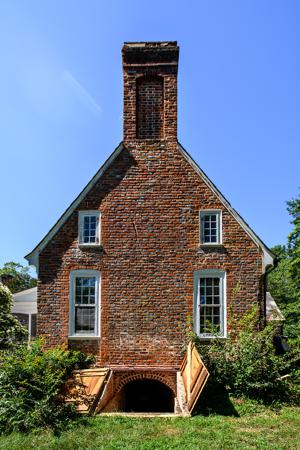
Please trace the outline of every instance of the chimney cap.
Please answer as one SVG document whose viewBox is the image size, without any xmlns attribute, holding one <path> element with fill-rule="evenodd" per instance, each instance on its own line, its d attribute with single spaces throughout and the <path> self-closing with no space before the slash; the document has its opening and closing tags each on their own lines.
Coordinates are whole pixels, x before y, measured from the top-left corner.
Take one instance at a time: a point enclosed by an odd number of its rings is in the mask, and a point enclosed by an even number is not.
<svg viewBox="0 0 300 450">
<path fill-rule="evenodd" d="M 124 64 L 137 65 L 142 65 L 151 63 L 166 64 L 178 64 L 179 51 L 179 47 L 177 45 L 177 41 L 156 41 L 152 42 L 125 42 L 122 49 L 123 61 Z"/>
<path fill-rule="evenodd" d="M 135 42 L 124 42 L 124 47 L 165 47 L 169 46 L 173 47 L 177 47 L 177 41 L 139 41 Z"/>
</svg>

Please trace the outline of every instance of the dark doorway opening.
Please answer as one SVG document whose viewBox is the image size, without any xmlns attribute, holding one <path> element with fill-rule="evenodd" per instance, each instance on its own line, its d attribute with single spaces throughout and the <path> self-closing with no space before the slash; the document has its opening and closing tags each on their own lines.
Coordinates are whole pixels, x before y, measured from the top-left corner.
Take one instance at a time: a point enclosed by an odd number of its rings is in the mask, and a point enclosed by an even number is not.
<svg viewBox="0 0 300 450">
<path fill-rule="evenodd" d="M 124 387 L 125 406 L 124 408 L 125 412 L 174 412 L 174 395 L 172 391 L 169 387 L 158 381 L 154 380 L 143 379 L 130 382 Z"/>
</svg>

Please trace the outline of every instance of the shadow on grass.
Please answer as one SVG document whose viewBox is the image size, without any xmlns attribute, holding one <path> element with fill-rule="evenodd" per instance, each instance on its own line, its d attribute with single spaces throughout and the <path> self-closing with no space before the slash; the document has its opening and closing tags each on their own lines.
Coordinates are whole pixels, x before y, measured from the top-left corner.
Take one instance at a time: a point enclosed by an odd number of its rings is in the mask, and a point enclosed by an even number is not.
<svg viewBox="0 0 300 450">
<path fill-rule="evenodd" d="M 209 380 L 198 400 L 194 410 L 194 415 L 200 415 L 207 416 L 213 414 L 226 416 L 241 417 L 238 413 L 230 399 L 227 390 L 222 386 L 217 384 L 211 380 Z"/>
</svg>

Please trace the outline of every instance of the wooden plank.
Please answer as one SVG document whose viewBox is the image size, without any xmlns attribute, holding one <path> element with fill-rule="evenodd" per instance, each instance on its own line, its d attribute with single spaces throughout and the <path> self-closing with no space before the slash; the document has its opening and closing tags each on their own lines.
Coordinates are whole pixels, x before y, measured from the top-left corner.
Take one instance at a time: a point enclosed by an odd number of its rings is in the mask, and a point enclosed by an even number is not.
<svg viewBox="0 0 300 450">
<path fill-rule="evenodd" d="M 77 370 L 73 372 L 71 377 L 65 384 L 65 402 L 75 404 L 76 410 L 80 413 L 88 414 L 92 413 L 100 396 L 110 369 L 102 368 L 100 369 L 95 369 Z"/>
<path fill-rule="evenodd" d="M 184 386 L 186 391 L 186 396 L 188 408 L 191 413 L 206 383 L 209 376 L 209 373 L 202 360 L 194 344 L 191 341 L 188 346 L 187 352 L 182 363 L 181 368 L 181 373 L 183 381 Z"/>
<path fill-rule="evenodd" d="M 192 378 L 191 380 L 192 374 L 191 370 L 192 364 L 192 345 L 191 341 L 188 345 L 187 352 L 187 357 L 186 376 L 186 385 L 187 395 L 187 399 L 188 403 L 190 401 L 191 391 L 191 386 Z"/>
<path fill-rule="evenodd" d="M 191 412 L 192 411 L 204 387 L 206 383 L 208 376 L 208 372 L 206 368 L 204 368 L 201 372 L 200 376 L 199 376 L 194 388 L 191 394 L 190 400 L 188 404 L 188 408 Z"/>
</svg>

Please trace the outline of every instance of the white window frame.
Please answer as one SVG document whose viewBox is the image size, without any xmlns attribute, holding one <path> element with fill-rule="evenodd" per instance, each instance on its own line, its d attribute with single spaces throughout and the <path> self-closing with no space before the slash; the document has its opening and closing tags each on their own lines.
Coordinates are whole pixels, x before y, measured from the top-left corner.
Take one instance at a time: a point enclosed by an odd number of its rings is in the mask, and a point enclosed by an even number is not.
<svg viewBox="0 0 300 450">
<path fill-rule="evenodd" d="M 199 270 L 194 272 L 194 331 L 198 337 L 202 339 L 223 338 L 227 338 L 227 318 L 226 279 L 226 273 L 224 270 L 216 269 L 205 269 L 203 270 Z M 218 277 L 220 280 L 220 301 L 221 305 L 220 324 L 220 331 L 217 335 L 209 333 L 200 333 L 200 278 L 210 278 L 212 277 Z"/>
<path fill-rule="evenodd" d="M 86 247 L 91 247 L 100 246 L 101 244 L 101 215 L 100 211 L 94 210 L 87 210 L 83 211 L 79 211 L 78 218 L 78 240 L 79 246 Z M 96 242 L 94 243 L 86 243 L 83 241 L 84 223 L 84 218 L 88 216 L 95 216 L 96 218 L 97 223 L 96 230 Z"/>
<path fill-rule="evenodd" d="M 217 209 L 211 209 L 207 210 L 200 210 L 199 213 L 199 232 L 200 244 L 206 246 L 211 246 L 222 245 L 222 211 Z M 204 242 L 204 221 L 203 219 L 205 215 L 213 215 L 213 214 L 217 216 L 217 241 L 215 242 Z"/>
<path fill-rule="evenodd" d="M 96 270 L 74 270 L 70 272 L 70 292 L 69 315 L 69 339 L 98 339 L 100 336 L 101 304 L 101 279 L 100 272 Z M 92 333 L 75 333 L 75 305 L 76 283 L 76 278 L 81 278 L 84 277 L 95 277 L 96 281 L 95 288 L 95 331 Z"/>
</svg>

